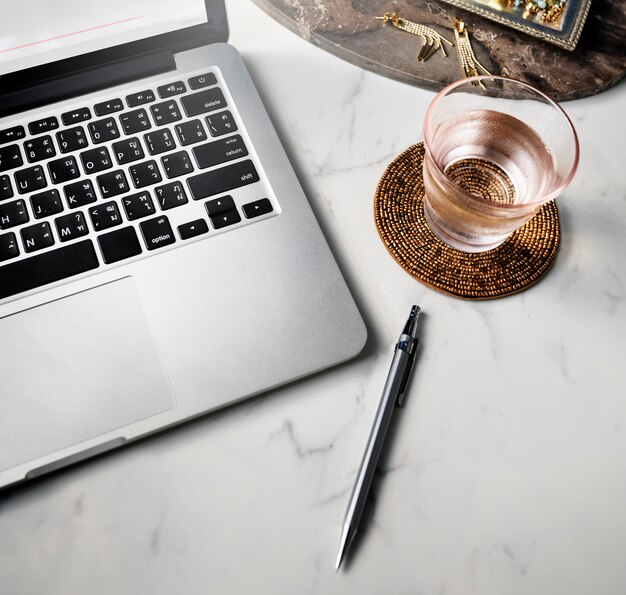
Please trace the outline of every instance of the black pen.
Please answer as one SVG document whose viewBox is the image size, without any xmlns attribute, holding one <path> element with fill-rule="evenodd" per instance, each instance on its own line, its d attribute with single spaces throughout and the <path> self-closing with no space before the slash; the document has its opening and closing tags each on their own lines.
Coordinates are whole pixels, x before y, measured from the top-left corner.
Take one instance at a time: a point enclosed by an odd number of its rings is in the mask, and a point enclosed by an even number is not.
<svg viewBox="0 0 626 595">
<path fill-rule="evenodd" d="M 395 347 L 394 355 L 364 455 L 361 462 L 357 477 L 349 502 L 344 521 L 336 564 L 337 571 L 357 531 L 385 439 L 390 422 L 395 409 L 402 404 L 403 397 L 413 366 L 418 343 L 417 334 L 418 321 L 420 313 L 420 306 L 414 305 L 404 328 Z"/>
</svg>

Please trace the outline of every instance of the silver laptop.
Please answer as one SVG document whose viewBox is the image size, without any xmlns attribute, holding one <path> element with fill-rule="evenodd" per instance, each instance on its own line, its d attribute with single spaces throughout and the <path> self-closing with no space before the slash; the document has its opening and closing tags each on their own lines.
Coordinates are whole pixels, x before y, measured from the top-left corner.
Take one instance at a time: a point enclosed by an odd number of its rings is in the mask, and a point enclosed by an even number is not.
<svg viewBox="0 0 626 595">
<path fill-rule="evenodd" d="M 366 339 L 365 327 L 237 50 L 225 43 L 228 32 L 223 0 L 113 0 L 85 5 L 77 0 L 37 0 L 36 4 L 15 2 L 1 17 L 0 40 L 0 487 L 35 477 L 349 359 L 360 351 Z"/>
</svg>

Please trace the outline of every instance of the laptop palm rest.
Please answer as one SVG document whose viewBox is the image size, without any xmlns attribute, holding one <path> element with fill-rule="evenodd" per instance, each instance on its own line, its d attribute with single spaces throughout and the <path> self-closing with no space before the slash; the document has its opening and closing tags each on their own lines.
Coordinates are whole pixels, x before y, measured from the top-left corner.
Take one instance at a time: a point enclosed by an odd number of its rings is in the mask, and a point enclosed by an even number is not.
<svg viewBox="0 0 626 595">
<path fill-rule="evenodd" d="M 0 471 L 16 466 L 105 434 L 173 408 L 176 402 L 154 337 L 132 278 L 123 279 L 32 308 L 0 319 L 0 404 L 2 411 L 0 418 Z"/>
</svg>

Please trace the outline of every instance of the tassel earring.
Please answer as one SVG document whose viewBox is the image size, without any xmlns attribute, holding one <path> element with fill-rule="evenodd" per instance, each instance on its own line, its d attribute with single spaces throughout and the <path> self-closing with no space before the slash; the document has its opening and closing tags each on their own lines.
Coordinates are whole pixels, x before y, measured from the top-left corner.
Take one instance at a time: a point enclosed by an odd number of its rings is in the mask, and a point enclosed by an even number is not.
<svg viewBox="0 0 626 595">
<path fill-rule="evenodd" d="M 407 32 L 418 36 L 422 38 L 422 45 L 417 56 L 417 61 L 424 62 L 430 58 L 437 50 L 441 51 L 445 57 L 447 55 L 444 48 L 444 43 L 452 48 L 453 44 L 433 29 L 422 24 L 410 21 L 401 17 L 396 12 L 390 13 L 386 12 L 383 17 L 374 17 L 378 20 L 382 20 L 385 23 L 390 22 L 396 27 Z"/>
<path fill-rule="evenodd" d="M 464 23 L 461 19 L 456 19 L 454 32 L 458 54 L 462 69 L 466 77 L 478 76 L 481 73 L 487 75 L 492 75 L 476 58 L 472 49 L 467 30 Z M 476 82 L 475 85 L 479 85 L 483 88 L 485 88 L 481 82 Z"/>
</svg>

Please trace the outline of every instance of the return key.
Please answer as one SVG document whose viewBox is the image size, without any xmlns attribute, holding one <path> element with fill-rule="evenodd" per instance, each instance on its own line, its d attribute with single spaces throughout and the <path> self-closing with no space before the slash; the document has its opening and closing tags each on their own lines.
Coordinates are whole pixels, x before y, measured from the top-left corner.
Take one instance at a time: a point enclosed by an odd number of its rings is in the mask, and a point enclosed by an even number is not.
<svg viewBox="0 0 626 595">
<path fill-rule="evenodd" d="M 240 158 L 249 154 L 240 134 L 229 137 L 194 147 L 193 152 L 196 161 L 199 168 L 202 169 Z"/>
</svg>

